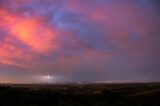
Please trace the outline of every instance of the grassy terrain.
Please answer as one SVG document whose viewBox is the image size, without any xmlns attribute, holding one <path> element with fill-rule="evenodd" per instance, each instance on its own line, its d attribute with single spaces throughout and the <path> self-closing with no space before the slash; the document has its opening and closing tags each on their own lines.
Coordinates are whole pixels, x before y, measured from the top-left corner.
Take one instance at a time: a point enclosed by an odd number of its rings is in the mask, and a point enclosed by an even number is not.
<svg viewBox="0 0 160 106">
<path fill-rule="evenodd" d="M 24 84 L 18 85 L 20 84 L 1 85 L 0 88 L 0 106 L 160 106 L 160 83 L 135 83 L 133 84 L 92 84 L 78 85 L 74 84 L 66 85 L 61 85 L 29 84 Z"/>
</svg>

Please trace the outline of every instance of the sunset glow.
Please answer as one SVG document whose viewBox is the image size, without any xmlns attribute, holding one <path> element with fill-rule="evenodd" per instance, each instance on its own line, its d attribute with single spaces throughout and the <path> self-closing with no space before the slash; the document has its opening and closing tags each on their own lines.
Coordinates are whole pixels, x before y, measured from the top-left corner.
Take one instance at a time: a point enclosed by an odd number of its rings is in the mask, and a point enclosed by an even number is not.
<svg viewBox="0 0 160 106">
<path fill-rule="evenodd" d="M 1 0 L 0 3 L 0 82 L 32 82 L 28 76 L 33 76 L 44 75 L 44 80 L 47 82 L 52 82 L 55 77 L 49 76 L 55 74 L 63 78 L 63 81 L 111 81 L 117 80 L 138 81 L 160 81 L 160 55 L 160 10 L 159 6 L 160 2 L 156 0 L 84 0 L 12 0 Z M 41 82 L 40 78 L 32 81 L 34 82 Z"/>
</svg>

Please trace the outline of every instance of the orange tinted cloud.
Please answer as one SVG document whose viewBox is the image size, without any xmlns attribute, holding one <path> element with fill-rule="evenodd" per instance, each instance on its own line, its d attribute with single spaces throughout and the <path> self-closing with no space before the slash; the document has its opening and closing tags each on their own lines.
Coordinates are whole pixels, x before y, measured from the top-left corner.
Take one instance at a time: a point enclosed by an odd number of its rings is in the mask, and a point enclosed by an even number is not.
<svg viewBox="0 0 160 106">
<path fill-rule="evenodd" d="M 31 49 L 32 50 L 39 53 L 46 53 L 54 50 L 57 46 L 56 38 L 57 34 L 55 30 L 47 25 L 47 24 L 43 22 L 43 21 L 36 17 L 27 18 L 14 15 L 10 12 L 4 9 L 0 9 L 0 10 L 1 25 L 0 26 L 6 28 L 10 34 L 10 36 L 14 36 L 14 37 L 25 45 L 30 47 Z"/>
<path fill-rule="evenodd" d="M 5 31 L 5 36 L 2 32 L 0 36 L 5 37 L 2 39 L 0 39 L 0 64 L 22 67 L 30 67 L 28 63 L 26 63 L 33 60 L 33 57 L 37 57 L 33 54 L 37 53 L 42 54 L 48 53 L 54 50 L 57 46 L 56 38 L 57 34 L 56 33 L 53 29 L 42 22 L 43 21 L 37 18 L 26 18 L 18 16 L 17 15 L 12 13 L 6 9 L 0 8 L 0 31 Z"/>
<path fill-rule="evenodd" d="M 37 52 L 44 53 L 44 52 L 48 52 L 56 48 L 57 46 L 57 44 L 55 42 L 55 38 L 56 34 L 51 28 L 45 27 L 46 26 L 40 23 L 40 22 L 35 19 L 22 19 L 22 20 L 14 24 L 11 28 L 11 33 L 18 39 L 28 46 L 29 46 L 34 50 Z"/>
<path fill-rule="evenodd" d="M 0 8 L 0 20 L 1 18 L 0 22 L 1 21 L 1 25 L 4 25 L 2 23 L 11 23 L 15 21 L 16 17 L 11 14 L 8 13 L 10 12 L 4 9 Z"/>
<path fill-rule="evenodd" d="M 32 60 L 32 56 L 29 54 L 24 52 L 23 49 L 22 49 L 18 47 L 13 43 L 9 40 L 9 37 L 8 39 L 6 38 L 4 42 L 0 43 L 0 63 L 3 64 L 8 65 L 12 65 L 17 66 L 24 67 L 24 65 L 21 65 L 24 63 L 18 61 L 25 60 L 26 62 Z"/>
<path fill-rule="evenodd" d="M 17 59 L 19 60 L 28 61 L 32 60 L 33 55 L 34 51 L 36 53 L 44 54 L 49 52 L 54 51 L 55 48 L 57 48 L 57 44 L 56 39 L 57 34 L 56 31 L 55 31 L 41 20 L 38 18 L 29 18 L 21 17 L 15 14 L 14 14 L 6 9 L 2 8 L 0 8 L 0 27 L 1 31 L 5 31 L 6 35 L 1 34 L 0 36 L 4 36 L 4 40 L 1 39 L 0 46 L 0 63 L 3 64 L 19 66 L 23 65 L 17 61 Z M 28 47 L 28 52 L 26 52 L 24 47 L 20 47 L 23 45 Z M 21 43 L 21 45 L 18 45 L 18 43 Z M 32 52 L 33 52 L 31 56 L 31 54 L 28 54 Z M 17 45 L 16 43 L 17 41 Z"/>
</svg>

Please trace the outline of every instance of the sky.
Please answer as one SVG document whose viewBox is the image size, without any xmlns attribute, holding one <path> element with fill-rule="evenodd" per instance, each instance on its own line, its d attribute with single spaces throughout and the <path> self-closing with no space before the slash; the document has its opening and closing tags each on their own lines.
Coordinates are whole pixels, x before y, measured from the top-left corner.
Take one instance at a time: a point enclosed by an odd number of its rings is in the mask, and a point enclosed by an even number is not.
<svg viewBox="0 0 160 106">
<path fill-rule="evenodd" d="M 159 0 L 0 0 L 0 83 L 24 83 L 53 82 L 72 82 L 87 81 L 91 82 L 104 81 L 133 81 L 137 82 L 146 81 L 160 81 L 160 8 L 160 4 Z"/>
</svg>

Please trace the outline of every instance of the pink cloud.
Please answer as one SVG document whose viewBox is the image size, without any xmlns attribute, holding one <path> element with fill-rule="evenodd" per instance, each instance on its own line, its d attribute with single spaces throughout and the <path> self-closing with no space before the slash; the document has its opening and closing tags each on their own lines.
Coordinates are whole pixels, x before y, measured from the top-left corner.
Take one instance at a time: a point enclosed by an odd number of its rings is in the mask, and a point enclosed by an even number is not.
<svg viewBox="0 0 160 106">
<path fill-rule="evenodd" d="M 57 73 L 66 75 L 70 75 L 78 73 L 83 73 L 84 76 L 88 74 L 87 72 L 104 76 L 108 74 L 117 76 L 117 78 L 124 73 L 128 75 L 135 72 L 135 70 L 141 71 L 150 69 L 145 67 L 153 67 L 158 60 L 159 50 L 159 29 L 160 23 L 157 9 L 153 5 L 149 4 L 148 6 L 143 5 L 137 0 L 112 1 L 102 0 L 88 0 L 84 1 L 70 0 L 66 2 L 60 1 L 56 1 L 46 0 L 48 1 L 35 0 L 27 1 L 15 0 L 18 1 L 10 5 L 6 4 L 6 8 L 0 8 L 0 31 L 5 32 L 0 39 L 0 63 L 2 64 L 23 67 L 29 67 L 31 71 L 35 71 L 38 73 Z M 24 3 L 23 5 L 19 5 L 19 3 Z M 13 10 L 9 9 L 10 6 Z"/>
</svg>

